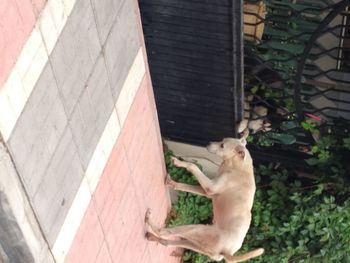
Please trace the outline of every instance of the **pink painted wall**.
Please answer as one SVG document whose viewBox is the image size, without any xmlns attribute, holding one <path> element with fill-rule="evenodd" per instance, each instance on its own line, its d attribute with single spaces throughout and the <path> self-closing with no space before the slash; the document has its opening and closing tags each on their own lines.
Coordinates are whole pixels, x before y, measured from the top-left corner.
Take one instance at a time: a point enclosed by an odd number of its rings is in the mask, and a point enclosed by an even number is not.
<svg viewBox="0 0 350 263">
<path fill-rule="evenodd" d="M 33 1 L 29 0 L 2 0 L 0 6 L 0 82 L 0 88 L 7 78 L 19 55 L 34 26 L 36 21 L 46 2 L 46 0 L 37 0 Z"/>
<path fill-rule="evenodd" d="M 66 259 L 66 263 L 89 262 L 150 262 L 154 263 L 179 262 L 179 258 L 171 255 L 173 250 L 145 240 L 144 216 L 147 208 L 151 209 L 155 220 L 160 227 L 164 222 L 169 206 L 168 192 L 164 185 L 164 162 L 157 118 L 151 84 L 145 76 L 139 89 L 120 136 L 115 145 L 89 207 L 80 226 L 72 247 Z"/>
<path fill-rule="evenodd" d="M 152 210 L 155 222 L 161 227 L 170 209 L 169 193 L 164 183 L 166 173 L 156 107 L 148 67 L 137 1 L 121 0 L 34 0 L 3 0 L 0 5 L 0 115 L 0 133 L 16 168 L 16 174 L 22 183 L 31 209 L 42 235 L 32 236 L 31 232 L 22 240 L 29 240 L 23 250 L 28 248 L 37 262 L 78 263 L 128 262 L 137 263 L 179 262 L 180 258 L 171 255 L 173 250 L 146 240 L 145 233 L 144 216 L 148 207 Z M 44 245 L 38 247 L 30 240 L 38 238 Z M 27 76 L 17 79 L 18 68 Z M 37 23 L 38 29 L 35 34 L 31 34 Z M 11 81 L 5 81 L 11 74 Z M 26 52 L 21 52 L 26 44 Z"/>
</svg>

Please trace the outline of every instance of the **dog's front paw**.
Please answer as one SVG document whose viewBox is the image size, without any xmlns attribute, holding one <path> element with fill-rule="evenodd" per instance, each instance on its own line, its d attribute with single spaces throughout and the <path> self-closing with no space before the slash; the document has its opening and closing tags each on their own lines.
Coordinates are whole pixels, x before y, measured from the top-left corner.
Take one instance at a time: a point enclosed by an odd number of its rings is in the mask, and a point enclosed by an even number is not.
<svg viewBox="0 0 350 263">
<path fill-rule="evenodd" d="M 177 251 L 176 250 L 172 251 L 172 253 L 170 255 L 170 256 L 180 258 L 182 258 L 183 254 L 182 251 Z"/>
<path fill-rule="evenodd" d="M 170 158 L 173 165 L 178 166 L 179 162 L 180 162 L 177 158 L 172 156 L 171 158 Z"/>
<path fill-rule="evenodd" d="M 145 215 L 144 222 L 147 223 L 149 222 L 151 215 L 151 210 L 148 208 Z"/>
<path fill-rule="evenodd" d="M 171 160 L 174 166 L 179 167 L 185 168 L 187 167 L 187 163 L 179 160 L 179 159 L 175 157 L 171 157 Z"/>
<path fill-rule="evenodd" d="M 165 179 L 165 185 L 171 187 L 171 188 L 175 188 L 175 181 L 172 180 L 169 174 L 168 173 Z"/>
<path fill-rule="evenodd" d="M 153 234 L 149 232 L 146 232 L 145 236 L 147 240 L 152 241 L 158 242 L 156 241 L 158 241 L 158 237 L 157 237 Z"/>
</svg>

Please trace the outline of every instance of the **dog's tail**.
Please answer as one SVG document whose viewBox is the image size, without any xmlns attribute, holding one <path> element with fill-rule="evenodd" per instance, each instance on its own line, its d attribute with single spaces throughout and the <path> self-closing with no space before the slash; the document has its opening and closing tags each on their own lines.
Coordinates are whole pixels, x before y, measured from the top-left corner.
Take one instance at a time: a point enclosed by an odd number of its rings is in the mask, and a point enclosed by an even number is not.
<svg viewBox="0 0 350 263">
<path fill-rule="evenodd" d="M 256 249 L 241 255 L 234 256 L 225 254 L 223 254 L 224 257 L 227 262 L 232 263 L 242 262 L 247 260 L 261 255 L 264 253 L 264 249 L 262 248 L 258 248 L 260 249 Z"/>
</svg>

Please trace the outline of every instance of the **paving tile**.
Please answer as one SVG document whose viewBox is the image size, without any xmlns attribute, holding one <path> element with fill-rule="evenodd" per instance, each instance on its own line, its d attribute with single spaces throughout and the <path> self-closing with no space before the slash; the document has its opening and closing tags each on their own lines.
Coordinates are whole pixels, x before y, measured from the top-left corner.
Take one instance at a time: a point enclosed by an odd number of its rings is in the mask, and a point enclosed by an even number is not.
<svg viewBox="0 0 350 263">
<path fill-rule="evenodd" d="M 86 212 L 80 225 L 72 246 L 66 259 L 65 263 L 75 263 L 80 262 L 89 263 L 96 262 L 98 255 L 103 244 L 104 237 L 103 233 L 93 202 L 91 202 Z"/>
<path fill-rule="evenodd" d="M 18 11 L 18 17 L 21 21 L 22 22 L 17 25 L 21 26 L 22 32 L 23 32 L 23 36 L 28 37 L 29 34 L 33 28 L 36 21 L 34 14 L 33 6 L 31 1 L 29 0 L 25 0 L 21 1 L 15 0 L 16 1 L 12 1 L 16 7 Z M 21 43 L 25 42 L 26 39 L 22 39 L 25 40 Z M 12 29 L 14 28 L 9 28 Z"/>
<path fill-rule="evenodd" d="M 35 24 L 35 17 L 32 6 L 30 0 L 24 0 L 19 3 L 16 1 L 6 1 L 3 3 L 1 3 L 0 10 L 0 35 L 3 41 L 4 49 L 0 49 L 0 58 L 2 62 L 0 68 L 0 87 L 8 76 L 16 60 L 20 53 L 22 48 Z"/>
<path fill-rule="evenodd" d="M 44 175 L 41 179 L 40 184 L 33 195 L 32 202 L 37 216 L 43 230 L 50 244 L 52 246 L 64 221 L 66 215 L 72 203 L 83 177 L 83 172 L 69 129 L 67 129 L 64 134 L 56 150 Z"/>
<path fill-rule="evenodd" d="M 124 82 L 140 46 L 136 24 L 136 18 L 134 14 L 134 1 L 124 1 L 124 3 L 120 10 L 118 17 L 109 35 L 104 46 L 104 51 L 110 78 L 110 82 L 114 99 L 118 98 L 120 92 Z"/>
<path fill-rule="evenodd" d="M 124 149 L 121 149 L 121 155 L 117 158 L 119 159 L 112 159 L 113 163 L 110 165 L 112 165 L 111 169 L 108 170 L 110 174 L 109 173 L 109 177 L 111 181 L 111 190 L 114 197 L 117 201 L 120 201 L 123 195 L 124 190 L 126 186 L 130 181 L 131 183 L 131 175 L 129 167 Z"/>
<path fill-rule="evenodd" d="M 97 61 L 94 67 L 93 71 L 88 80 L 87 84 L 87 88 L 92 108 L 94 110 L 96 130 L 98 134 L 101 134 L 105 127 L 114 107 L 115 101 L 114 103 L 108 79 L 107 70 L 105 66 L 105 62 L 103 56 L 100 56 Z"/>
<path fill-rule="evenodd" d="M 121 201 L 118 205 L 117 212 L 114 217 L 111 227 L 107 234 L 107 240 L 111 251 L 111 255 L 113 260 L 121 258 L 124 254 L 127 245 L 125 241 L 126 240 L 134 239 L 133 233 L 136 228 L 142 224 L 142 219 L 140 218 L 139 207 L 135 198 L 135 189 L 133 185 L 129 184 L 126 189 L 125 193 Z"/>
<path fill-rule="evenodd" d="M 97 258 L 95 262 L 98 263 L 113 263 L 113 262 L 110 255 L 106 242 L 104 242 L 100 250 Z"/>
<path fill-rule="evenodd" d="M 107 175 L 105 174 L 104 173 L 101 177 L 96 189 L 93 195 L 93 199 L 95 203 L 96 209 L 99 214 L 102 212 L 105 206 L 109 195 L 112 195 L 111 190 L 111 184 L 109 179 Z"/>
<path fill-rule="evenodd" d="M 26 104 L 21 115 L 18 119 L 15 127 L 9 139 L 9 144 L 18 169 L 22 176 L 26 179 L 31 180 L 33 176 L 29 168 L 27 167 L 37 163 L 28 164 L 28 158 L 35 158 L 35 155 L 41 152 L 46 152 L 42 156 L 41 164 L 45 166 L 50 158 L 44 139 L 41 135 L 42 133 L 46 134 L 46 137 L 50 135 L 51 130 L 45 130 L 43 129 L 47 123 L 45 122 L 49 115 L 53 118 L 51 122 L 55 120 L 54 116 L 55 114 L 52 110 L 53 105 L 57 100 L 57 107 L 59 107 L 57 99 L 58 95 L 58 91 L 54 81 L 53 73 L 50 67 L 45 67 L 45 68 L 40 77 L 36 86 Z M 34 171 L 40 177 L 41 173 L 38 171 Z M 57 112 L 59 115 L 61 118 L 61 113 Z"/>
<path fill-rule="evenodd" d="M 95 11 L 96 21 L 100 37 L 100 41 L 104 44 L 106 40 L 107 36 L 111 30 L 116 19 L 119 15 L 120 8 L 123 6 L 121 5 L 127 1 L 104 0 L 106 1 L 92 0 L 92 4 L 94 8 Z"/>
<path fill-rule="evenodd" d="M 39 16 L 43 10 L 43 9 L 45 6 L 48 0 L 33 0 L 32 2 L 36 15 Z M 20 1 L 21 4 L 24 1 Z"/>
<path fill-rule="evenodd" d="M 134 225 L 132 230 L 130 234 L 130 238 L 127 240 L 125 240 L 126 244 L 125 249 L 124 247 L 123 253 L 120 257 L 120 262 L 145 262 L 143 257 L 146 251 L 147 244 L 147 240 L 145 238 L 145 233 L 143 220 L 138 220 L 137 224 Z"/>
<path fill-rule="evenodd" d="M 102 176 L 103 180 L 95 192 L 94 199 L 97 205 L 103 227 L 106 232 L 110 229 L 112 222 L 113 218 L 122 199 L 125 194 L 127 187 L 131 180 L 131 176 L 130 174 L 129 167 L 126 161 L 126 155 L 122 144 L 119 138 L 110 156 Z M 110 185 L 109 189 L 105 189 L 101 188 L 102 184 Z M 102 205 L 101 199 L 105 200 Z"/>
<path fill-rule="evenodd" d="M 38 28 L 39 28 L 42 35 L 42 38 L 45 43 L 45 47 L 47 51 L 47 54 L 51 54 L 52 51 L 59 37 L 61 31 L 57 31 L 55 17 L 53 17 L 50 6 L 49 6 L 43 10 L 40 15 L 37 23 L 39 24 Z"/>
<path fill-rule="evenodd" d="M 70 116 L 78 100 L 95 65 L 97 59 L 101 51 L 101 47 L 99 43 L 98 35 L 91 6 L 89 1 L 83 1 L 79 0 L 75 5 L 71 13 L 56 45 L 50 57 L 58 84 L 58 87 L 63 98 L 63 102 L 68 116 Z"/>
<path fill-rule="evenodd" d="M 51 97 L 49 95 L 44 97 L 51 101 L 51 108 L 46 112 L 45 103 L 40 106 L 36 103 L 34 107 L 30 106 L 34 104 L 29 103 L 20 117 L 14 131 L 9 140 L 10 149 L 20 173 L 27 187 L 30 196 L 33 195 L 44 174 L 44 172 L 50 161 L 62 136 L 67 124 L 67 119 L 62 105 L 59 99 Z M 46 94 L 50 94 L 50 89 L 48 85 Z M 35 92 L 32 97 L 35 98 Z"/>
<path fill-rule="evenodd" d="M 116 103 L 116 109 L 121 126 L 123 126 L 131 106 L 134 100 L 136 94 L 145 76 L 145 65 L 141 48 L 140 48 L 129 71 L 127 76 L 123 84 L 123 86 Z"/>
<path fill-rule="evenodd" d="M 122 139 L 126 149 L 129 162 L 131 163 L 135 163 L 140 153 L 150 127 L 153 123 L 152 113 L 150 105 L 149 98 L 147 95 L 147 90 L 145 85 L 141 84 L 141 85 L 136 95 L 133 103 L 131 107 L 120 136 Z M 135 167 L 131 166 L 132 171 Z M 141 82 L 144 83 L 144 80 Z"/>
<path fill-rule="evenodd" d="M 101 134 L 97 133 L 95 125 L 95 119 L 94 110 L 92 106 L 87 92 L 84 89 L 82 96 L 79 98 L 77 106 L 74 109 L 69 121 L 69 125 L 71 129 L 74 139 L 78 149 L 78 152 L 83 164 L 84 170 L 86 170 L 88 166 L 97 144 L 100 138 Z"/>
<path fill-rule="evenodd" d="M 122 137 L 119 137 L 116 141 L 108 158 L 108 161 L 104 170 L 104 174 L 106 174 L 110 181 L 111 185 L 113 185 L 115 180 L 118 178 L 116 172 L 120 170 L 119 166 L 123 167 L 126 165 L 122 165 L 125 163 L 126 158 L 126 154 L 124 146 Z M 127 175 L 121 177 L 127 177 L 128 179 L 128 173 L 129 172 L 125 171 Z M 118 173 L 121 174 L 123 173 Z"/>
<path fill-rule="evenodd" d="M 62 30 L 66 23 L 68 14 L 65 13 L 65 6 L 62 0 L 58 0 L 54 1 L 49 1 L 46 8 L 48 8 L 51 14 L 53 22 L 54 22 L 56 31 L 59 34 L 59 36 L 62 31 Z"/>
<path fill-rule="evenodd" d="M 144 254 L 142 256 L 142 261 L 140 262 L 149 263 L 153 263 L 153 262 L 150 256 L 148 249 L 148 247 L 146 247 Z"/>
<path fill-rule="evenodd" d="M 158 200 L 164 200 L 168 198 L 167 194 L 167 190 L 164 184 L 165 175 L 163 155 L 162 154 L 157 143 L 157 138 L 155 134 L 155 130 L 153 125 L 150 130 L 149 134 L 146 135 L 147 140 L 146 140 L 139 157 L 135 164 L 135 167 L 132 174 L 133 181 L 135 185 L 139 190 L 137 194 L 138 198 L 140 202 L 149 203 L 154 205 L 158 203 Z"/>
<path fill-rule="evenodd" d="M 62 180 L 61 189 L 55 196 L 51 209 L 52 210 L 56 205 L 57 209 L 57 213 L 55 217 L 51 222 L 51 225 L 48 225 L 49 231 L 47 237 L 50 244 L 54 244 L 60 231 L 63 224 L 73 203 L 83 179 L 83 173 L 81 165 L 79 161 L 77 153 L 72 159 L 72 163 L 68 168 L 68 170 Z"/>
</svg>

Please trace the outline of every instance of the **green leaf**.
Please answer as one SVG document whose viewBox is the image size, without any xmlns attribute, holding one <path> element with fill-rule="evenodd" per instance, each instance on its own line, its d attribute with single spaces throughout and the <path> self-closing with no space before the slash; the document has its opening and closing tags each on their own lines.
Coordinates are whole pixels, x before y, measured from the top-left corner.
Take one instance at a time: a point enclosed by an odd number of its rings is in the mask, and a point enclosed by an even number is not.
<svg viewBox="0 0 350 263">
<path fill-rule="evenodd" d="M 311 166 L 315 166 L 315 165 L 319 164 L 319 160 L 316 158 L 308 158 L 310 159 L 306 159 L 305 162 Z"/>
<path fill-rule="evenodd" d="M 262 47 L 270 49 L 269 48 L 276 50 L 289 52 L 295 54 L 300 54 L 302 53 L 304 49 L 304 45 L 300 44 L 289 43 L 285 42 L 284 43 L 280 41 L 270 41 L 266 42 L 262 43 L 261 46 Z"/>
<path fill-rule="evenodd" d="M 286 121 L 282 122 L 281 126 L 280 126 L 282 130 L 289 130 L 299 127 L 299 126 L 298 122 L 294 121 Z"/>
<path fill-rule="evenodd" d="M 315 195 L 321 195 L 324 189 L 324 185 L 323 184 L 319 184 L 317 187 L 317 188 L 314 192 Z"/>
<path fill-rule="evenodd" d="M 343 145 L 346 149 L 350 150 L 350 137 L 346 138 L 343 138 Z"/>
<path fill-rule="evenodd" d="M 251 91 L 254 95 L 259 89 L 259 86 L 255 85 L 257 86 L 253 86 L 251 89 Z"/>
<path fill-rule="evenodd" d="M 330 235 L 328 234 L 330 233 L 327 233 L 323 236 L 322 237 L 320 240 L 322 242 L 324 242 L 328 240 Z"/>
<path fill-rule="evenodd" d="M 319 147 L 317 146 L 313 146 L 311 149 L 312 153 L 318 153 L 319 151 Z"/>
<path fill-rule="evenodd" d="M 296 142 L 296 138 L 292 135 L 290 134 L 286 134 L 270 132 L 268 133 L 266 133 L 266 138 L 272 140 L 273 142 L 287 145 L 294 144 Z"/>
</svg>

